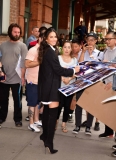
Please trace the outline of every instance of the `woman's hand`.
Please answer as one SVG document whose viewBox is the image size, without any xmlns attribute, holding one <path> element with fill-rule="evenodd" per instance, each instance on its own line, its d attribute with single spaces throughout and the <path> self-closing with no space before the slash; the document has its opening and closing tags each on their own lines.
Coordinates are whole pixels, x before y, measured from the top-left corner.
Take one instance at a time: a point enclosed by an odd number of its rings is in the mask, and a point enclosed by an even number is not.
<svg viewBox="0 0 116 160">
<path fill-rule="evenodd" d="M 116 68 L 116 64 L 114 64 L 110 65 L 114 68 Z"/>
<path fill-rule="evenodd" d="M 111 89 L 112 87 L 112 83 L 110 82 L 106 84 L 104 89 L 107 90 Z"/>
<path fill-rule="evenodd" d="M 6 77 L 4 73 L 2 72 L 0 72 L 0 78 L 3 77 L 3 81 L 2 79 L 0 82 L 4 82 L 6 79 Z"/>
<path fill-rule="evenodd" d="M 75 73 L 76 73 L 80 71 L 80 66 L 77 66 L 73 69 L 75 69 Z"/>
<path fill-rule="evenodd" d="M 87 43 L 85 43 L 82 48 L 82 52 L 85 53 L 88 48 Z"/>
<path fill-rule="evenodd" d="M 69 84 L 69 83 L 71 79 L 72 78 L 66 77 L 62 77 L 62 80 L 65 85 Z"/>
<path fill-rule="evenodd" d="M 26 83 L 26 81 L 24 77 L 22 77 L 21 80 L 21 84 L 23 87 Z"/>
<path fill-rule="evenodd" d="M 88 50 L 90 56 L 92 56 L 92 53 L 94 49 L 93 46 L 87 46 L 87 50 Z"/>
</svg>

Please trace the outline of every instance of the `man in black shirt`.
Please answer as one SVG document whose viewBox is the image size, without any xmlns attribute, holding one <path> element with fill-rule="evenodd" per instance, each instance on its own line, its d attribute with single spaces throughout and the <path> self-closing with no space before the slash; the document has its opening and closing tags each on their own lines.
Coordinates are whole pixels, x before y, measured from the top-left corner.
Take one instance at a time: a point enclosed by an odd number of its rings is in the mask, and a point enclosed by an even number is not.
<svg viewBox="0 0 116 160">
<path fill-rule="evenodd" d="M 87 35 L 87 30 L 85 25 L 84 27 L 84 22 L 81 21 L 79 25 L 80 26 L 78 26 L 74 29 L 74 33 L 79 36 L 78 37 L 82 42 L 83 40 L 85 35 Z"/>
</svg>

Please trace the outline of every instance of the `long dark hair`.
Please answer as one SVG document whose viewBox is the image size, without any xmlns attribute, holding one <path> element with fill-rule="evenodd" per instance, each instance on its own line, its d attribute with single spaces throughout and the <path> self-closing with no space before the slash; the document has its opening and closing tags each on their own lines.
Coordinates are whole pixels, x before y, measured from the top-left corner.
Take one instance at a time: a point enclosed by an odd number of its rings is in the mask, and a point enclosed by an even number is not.
<svg viewBox="0 0 116 160">
<path fill-rule="evenodd" d="M 47 29 L 45 26 L 43 26 L 39 28 L 39 33 L 40 31 L 39 37 L 44 38 L 44 34 Z"/>
<path fill-rule="evenodd" d="M 43 56 L 46 51 L 50 46 L 46 41 L 46 40 L 51 32 L 55 32 L 58 39 L 58 36 L 54 28 L 51 27 L 49 28 L 45 31 L 43 40 L 40 45 L 39 49 L 38 58 L 39 63 L 41 64 L 43 59 Z M 57 53 L 57 48 L 55 44 L 54 49 L 55 47 L 56 51 Z"/>
</svg>

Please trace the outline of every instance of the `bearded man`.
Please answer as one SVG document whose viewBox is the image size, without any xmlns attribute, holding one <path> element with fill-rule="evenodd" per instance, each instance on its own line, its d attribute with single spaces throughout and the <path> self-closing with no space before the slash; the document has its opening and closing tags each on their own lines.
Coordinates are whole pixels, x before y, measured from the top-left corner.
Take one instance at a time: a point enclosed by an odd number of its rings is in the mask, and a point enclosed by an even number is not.
<svg viewBox="0 0 116 160">
<path fill-rule="evenodd" d="M 25 78 L 25 63 L 24 65 L 26 55 L 28 50 L 27 49 L 26 45 L 22 42 L 20 41 L 20 37 L 22 33 L 21 27 L 17 24 L 16 23 L 12 23 L 8 28 L 8 35 L 10 39 L 8 41 L 4 42 L 0 45 L 0 61 L 4 68 L 5 73 L 6 77 L 4 82 L 0 82 L 0 124 L 4 122 L 6 120 L 8 111 L 9 93 L 9 92 L 11 88 L 14 105 L 14 114 L 13 118 L 17 127 L 21 127 L 22 125 L 22 90 L 21 92 L 22 87 L 20 86 L 24 85 L 25 81 L 24 76 Z"/>
</svg>

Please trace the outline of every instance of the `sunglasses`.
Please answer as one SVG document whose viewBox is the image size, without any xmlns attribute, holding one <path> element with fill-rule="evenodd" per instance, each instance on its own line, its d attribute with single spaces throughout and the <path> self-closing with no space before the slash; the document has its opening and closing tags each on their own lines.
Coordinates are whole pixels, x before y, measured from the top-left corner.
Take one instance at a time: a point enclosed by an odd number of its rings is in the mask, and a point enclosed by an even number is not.
<svg viewBox="0 0 116 160">
<path fill-rule="evenodd" d="M 104 38 L 104 41 L 111 41 L 112 39 L 116 39 L 116 38 Z"/>
</svg>

